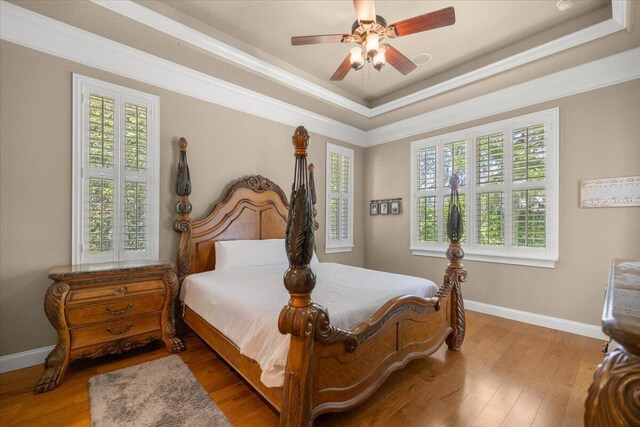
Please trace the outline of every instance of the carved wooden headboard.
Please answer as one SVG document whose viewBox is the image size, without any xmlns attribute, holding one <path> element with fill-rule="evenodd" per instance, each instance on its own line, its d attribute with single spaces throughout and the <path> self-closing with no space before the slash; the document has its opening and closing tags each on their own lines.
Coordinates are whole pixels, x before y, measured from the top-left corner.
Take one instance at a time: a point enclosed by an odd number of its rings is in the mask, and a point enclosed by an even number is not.
<svg viewBox="0 0 640 427">
<path fill-rule="evenodd" d="M 188 198 L 191 191 L 191 185 L 186 155 L 187 143 L 183 137 L 178 143 L 180 151 L 176 188 L 179 198 L 177 209 L 179 215 L 174 224 L 174 229 L 181 234 L 178 255 L 178 276 L 181 280 L 189 274 L 213 270 L 215 266 L 215 241 L 228 240 L 250 240 L 284 238 L 289 206 L 286 195 L 277 184 L 262 176 L 256 175 L 238 180 L 231 185 L 224 198 L 205 218 L 198 220 L 190 220 L 191 204 Z"/>
</svg>

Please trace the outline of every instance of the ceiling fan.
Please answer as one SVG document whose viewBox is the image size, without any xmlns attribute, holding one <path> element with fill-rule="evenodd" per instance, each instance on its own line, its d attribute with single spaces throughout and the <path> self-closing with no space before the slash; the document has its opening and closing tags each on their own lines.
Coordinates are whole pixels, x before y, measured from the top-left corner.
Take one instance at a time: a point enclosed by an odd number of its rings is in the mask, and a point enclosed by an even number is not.
<svg viewBox="0 0 640 427">
<path fill-rule="evenodd" d="M 388 25 L 383 17 L 375 14 L 374 0 L 353 0 L 356 11 L 357 18 L 352 27 L 351 34 L 341 34 L 300 36 L 291 38 L 291 44 L 294 46 L 325 43 L 355 43 L 359 45 L 351 49 L 349 54 L 340 65 L 331 78 L 332 81 L 343 80 L 350 69 L 359 70 L 364 66 L 365 60 L 372 63 L 374 68 L 380 72 L 386 61 L 404 75 L 416 69 L 417 65 L 412 61 L 388 43 L 379 43 L 385 37 L 390 39 L 451 25 L 455 23 L 455 15 L 454 8 L 450 7 Z"/>
</svg>

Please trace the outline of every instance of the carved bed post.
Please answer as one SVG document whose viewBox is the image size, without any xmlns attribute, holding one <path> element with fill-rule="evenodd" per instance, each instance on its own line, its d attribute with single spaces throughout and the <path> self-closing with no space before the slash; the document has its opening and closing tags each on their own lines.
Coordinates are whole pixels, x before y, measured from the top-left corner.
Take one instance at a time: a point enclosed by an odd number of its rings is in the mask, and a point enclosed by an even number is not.
<svg viewBox="0 0 640 427">
<path fill-rule="evenodd" d="M 311 197 L 313 206 L 314 228 L 317 231 L 319 228 L 319 224 L 316 219 L 317 215 L 317 210 L 315 206 L 317 200 L 315 186 L 314 175 L 315 171 L 315 167 L 312 163 L 308 165 L 309 177 L 309 185 L 311 193 Z"/>
<path fill-rule="evenodd" d="M 299 126 L 292 137 L 295 150 L 295 168 L 285 240 L 286 250 L 290 265 L 284 276 L 284 284 L 290 295 L 289 303 L 281 310 L 278 322 L 279 331 L 283 334 L 291 334 L 290 347 L 285 377 L 283 402 L 280 417 L 280 426 L 311 426 L 312 392 L 311 366 L 313 354 L 314 331 L 319 309 L 311 302 L 311 294 L 316 282 L 315 273 L 310 267 L 314 244 L 314 222 L 312 196 L 307 173 L 307 149 L 309 142 L 309 137 L 305 127 Z"/>
<path fill-rule="evenodd" d="M 459 208 L 459 200 L 458 191 L 460 179 L 457 173 L 454 173 L 450 179 L 451 194 L 449 208 L 449 214 L 447 222 L 447 236 L 449 237 L 450 243 L 446 253 L 449 263 L 445 273 L 443 291 L 451 294 L 451 310 L 450 317 L 451 321 L 452 333 L 447 337 L 446 342 L 450 350 L 458 351 L 461 347 L 464 339 L 465 331 L 465 318 L 464 305 L 461 291 L 460 284 L 466 280 L 467 272 L 464 268 L 462 261 L 464 257 L 464 251 L 459 243 L 464 231 Z"/>
<path fill-rule="evenodd" d="M 177 263 L 179 285 L 190 272 L 190 254 L 192 234 L 192 225 L 190 215 L 192 208 L 189 198 L 191 191 L 191 183 L 186 151 L 188 144 L 185 138 L 181 137 L 178 142 L 179 152 L 179 158 L 176 183 L 176 192 L 178 196 L 178 202 L 176 206 L 178 216 L 174 223 L 174 230 L 181 234 L 180 238 Z M 187 332 L 187 328 L 182 319 L 181 303 L 177 299 L 175 307 L 174 313 L 178 334 L 182 335 Z"/>
</svg>

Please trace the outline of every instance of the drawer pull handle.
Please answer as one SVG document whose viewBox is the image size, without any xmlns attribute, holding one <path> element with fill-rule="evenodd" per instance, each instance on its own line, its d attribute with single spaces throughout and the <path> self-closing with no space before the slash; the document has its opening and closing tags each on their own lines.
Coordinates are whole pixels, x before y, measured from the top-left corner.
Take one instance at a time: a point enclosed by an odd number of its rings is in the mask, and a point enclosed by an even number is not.
<svg viewBox="0 0 640 427">
<path fill-rule="evenodd" d="M 120 295 L 125 294 L 127 290 L 125 286 L 122 286 L 117 288 L 113 291 L 114 296 L 115 295 Z"/>
<path fill-rule="evenodd" d="M 105 309 L 113 315 L 119 315 L 127 313 L 133 306 L 132 302 L 131 304 L 130 302 L 127 307 L 125 309 L 119 310 L 115 310 L 111 307 L 109 306 Z"/>
<path fill-rule="evenodd" d="M 114 330 L 110 327 L 105 330 L 113 335 L 119 335 L 124 333 L 128 331 L 133 325 L 133 323 L 129 322 L 125 328 L 121 330 Z"/>
</svg>

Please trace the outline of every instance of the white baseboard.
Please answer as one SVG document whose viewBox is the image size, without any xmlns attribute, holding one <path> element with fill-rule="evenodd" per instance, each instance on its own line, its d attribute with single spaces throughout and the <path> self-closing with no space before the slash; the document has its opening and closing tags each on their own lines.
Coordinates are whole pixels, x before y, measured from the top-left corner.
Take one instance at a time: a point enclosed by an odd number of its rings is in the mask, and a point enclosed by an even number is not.
<svg viewBox="0 0 640 427">
<path fill-rule="evenodd" d="M 599 326 L 548 316 L 484 303 L 475 301 L 464 300 L 465 309 L 517 321 L 553 329 L 602 340 L 608 340 L 608 337 L 604 334 Z"/>
<path fill-rule="evenodd" d="M 55 346 L 54 345 L 46 347 L 25 351 L 4 356 L 0 356 L 0 373 L 3 373 L 20 369 L 41 364 L 43 364 L 48 354 L 52 351 Z"/>
</svg>

